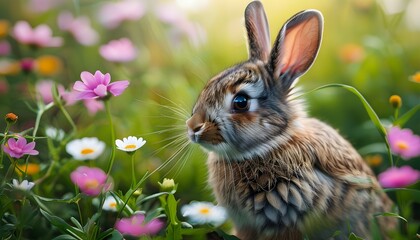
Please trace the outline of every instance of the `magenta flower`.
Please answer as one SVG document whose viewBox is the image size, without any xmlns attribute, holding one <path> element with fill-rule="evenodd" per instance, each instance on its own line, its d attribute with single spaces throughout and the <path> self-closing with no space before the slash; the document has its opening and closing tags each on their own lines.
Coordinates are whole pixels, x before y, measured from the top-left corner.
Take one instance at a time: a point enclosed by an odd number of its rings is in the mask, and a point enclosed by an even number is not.
<svg viewBox="0 0 420 240">
<path fill-rule="evenodd" d="M 415 135 L 410 129 L 401 129 L 398 127 L 392 127 L 388 132 L 387 136 L 391 149 L 394 154 L 400 155 L 403 159 L 408 159 L 416 157 L 420 155 L 420 136 Z"/>
<path fill-rule="evenodd" d="M 38 82 L 35 87 L 38 94 L 42 101 L 46 104 L 53 102 L 54 99 L 53 98 L 52 89 L 54 85 L 54 82 L 50 80 L 44 80 L 39 82 Z M 57 84 L 58 93 L 61 95 L 66 92 L 63 86 L 59 84 L 58 86 Z"/>
<path fill-rule="evenodd" d="M 91 26 L 89 18 L 83 16 L 77 17 L 73 17 L 72 12 L 66 11 L 61 13 L 58 17 L 58 25 L 61 30 L 66 31 L 72 34 L 75 39 L 81 44 L 87 46 L 93 45 L 98 42 L 99 38 L 98 34 Z"/>
<path fill-rule="evenodd" d="M 378 175 L 378 179 L 381 185 L 385 188 L 398 188 L 407 186 L 412 184 L 416 182 L 420 177 L 420 171 L 414 169 L 409 166 L 402 166 L 401 168 L 393 167 L 390 168 L 383 172 Z"/>
<path fill-rule="evenodd" d="M 23 137 L 19 136 L 17 140 L 13 138 L 9 138 L 7 142 L 3 147 L 4 152 L 10 155 L 11 157 L 16 158 L 20 158 L 24 155 L 38 155 L 39 153 L 38 151 L 34 149 L 35 147 L 35 142 L 33 142 L 27 143 L 27 140 Z"/>
<path fill-rule="evenodd" d="M 85 71 L 81 73 L 80 78 L 81 76 L 81 81 L 76 81 L 73 87 L 75 91 L 79 92 L 76 98 L 79 99 L 91 99 L 104 98 L 108 97 L 110 92 L 114 97 L 119 95 L 129 86 L 129 81 L 126 80 L 110 83 L 111 77 L 109 73 L 103 74 L 98 70 L 94 75 L 89 72 Z"/>
<path fill-rule="evenodd" d="M 58 47 L 62 45 L 62 38 L 58 37 L 53 37 L 51 29 L 46 25 L 42 24 L 33 29 L 31 27 L 28 22 L 24 21 L 19 21 L 14 26 L 12 34 L 17 41 L 24 44 L 32 45 L 38 47 Z"/>
<path fill-rule="evenodd" d="M 147 223 L 144 222 L 145 216 L 142 214 L 137 214 L 133 215 L 129 218 L 124 218 L 116 221 L 115 227 L 121 234 L 134 236 L 136 237 L 148 235 L 152 235 L 156 234 L 163 228 L 164 224 L 161 220 L 157 219 L 154 219 Z"/>
<path fill-rule="evenodd" d="M 84 166 L 80 166 L 69 175 L 73 183 L 79 187 L 81 191 L 87 195 L 91 196 L 95 196 L 99 195 L 102 191 L 107 189 L 108 187 L 106 183 L 107 177 L 106 173 L 102 169 L 93 167 L 93 168 L 88 167 Z"/>
<path fill-rule="evenodd" d="M 109 2 L 101 7 L 99 11 L 99 20 L 105 27 L 110 28 L 115 28 L 119 26 L 123 21 L 130 20 L 137 20 L 141 18 L 145 14 L 146 10 L 143 2 L 136 0 L 123 0 L 116 2 Z"/>
<path fill-rule="evenodd" d="M 101 56 L 107 60 L 111 62 L 128 62 L 134 60 L 137 56 L 137 49 L 135 48 L 130 40 L 126 38 L 120 38 L 122 39 L 110 41 L 108 44 L 104 45 L 101 46 L 99 50 Z"/>
<path fill-rule="evenodd" d="M 4 40 L 0 40 L 0 56 L 6 56 L 10 54 L 11 52 L 11 47 L 8 41 Z"/>
</svg>

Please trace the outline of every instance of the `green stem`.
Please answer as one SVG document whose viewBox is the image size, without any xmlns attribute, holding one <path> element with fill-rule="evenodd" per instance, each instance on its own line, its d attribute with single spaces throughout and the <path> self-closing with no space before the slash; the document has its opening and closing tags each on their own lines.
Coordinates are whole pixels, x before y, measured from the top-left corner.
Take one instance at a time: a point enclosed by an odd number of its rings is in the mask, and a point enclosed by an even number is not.
<svg viewBox="0 0 420 240">
<path fill-rule="evenodd" d="M 115 149 L 116 151 L 115 142 L 115 133 L 113 124 L 112 117 L 110 110 L 109 102 L 110 101 L 106 100 L 103 102 L 105 103 L 106 113 L 108 118 L 110 131 L 111 133 L 111 146 L 112 146 L 110 158 L 108 163 L 107 172 L 108 177 L 112 169 L 115 157 Z"/>
<path fill-rule="evenodd" d="M 135 169 L 135 155 L 133 152 L 131 155 L 131 163 L 132 167 L 131 165 L 132 171 L 132 188 L 134 188 L 136 184 Z"/>
<path fill-rule="evenodd" d="M 12 163 L 9 167 L 4 178 L 4 182 L 2 184 L 9 181 L 15 168 L 16 168 L 17 160 L 16 161 L 12 161 L 14 160 L 10 158 L 10 159 Z"/>
<path fill-rule="evenodd" d="M 398 119 L 399 115 L 399 108 L 397 107 L 394 112 L 394 122 Z"/>
<path fill-rule="evenodd" d="M 48 110 L 54 106 L 54 102 L 52 102 L 46 105 L 39 104 L 39 110 L 38 108 L 36 119 L 34 128 L 32 136 L 34 139 L 35 140 L 36 135 L 39 128 L 40 122 L 41 119 L 43 114 Z"/>
<path fill-rule="evenodd" d="M 7 122 L 6 128 L 5 129 L 4 136 L 2 140 L 0 146 L 1 144 L 0 149 L 0 168 L 1 170 L 4 166 L 3 165 L 3 155 L 4 157 L 3 147 L 2 147 L 5 143 L 7 139 L 7 135 L 10 127 L 10 123 Z"/>
</svg>

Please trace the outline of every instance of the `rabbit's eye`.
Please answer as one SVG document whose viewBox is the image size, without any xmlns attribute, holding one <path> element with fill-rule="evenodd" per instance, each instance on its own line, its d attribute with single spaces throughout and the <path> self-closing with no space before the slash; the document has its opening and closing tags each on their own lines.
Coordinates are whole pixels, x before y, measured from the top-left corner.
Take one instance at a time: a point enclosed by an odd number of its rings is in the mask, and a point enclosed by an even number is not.
<svg viewBox="0 0 420 240">
<path fill-rule="evenodd" d="M 250 103 L 249 98 L 248 96 L 242 94 L 238 94 L 233 98 L 232 105 L 232 110 L 235 112 L 244 112 L 249 110 Z"/>
</svg>

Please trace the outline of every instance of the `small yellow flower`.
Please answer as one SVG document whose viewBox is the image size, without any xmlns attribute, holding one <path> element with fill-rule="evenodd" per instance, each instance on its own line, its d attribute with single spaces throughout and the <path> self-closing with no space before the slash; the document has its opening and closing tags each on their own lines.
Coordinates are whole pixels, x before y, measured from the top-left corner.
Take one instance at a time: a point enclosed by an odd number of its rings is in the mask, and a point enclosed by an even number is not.
<svg viewBox="0 0 420 240">
<path fill-rule="evenodd" d="M 0 20 L 0 38 L 2 38 L 6 37 L 9 31 L 9 22 L 6 20 L 2 20 L 4 19 Z"/>
<path fill-rule="evenodd" d="M 24 173 L 26 170 L 26 174 L 31 176 L 35 175 L 40 172 L 40 165 L 36 163 L 29 163 L 27 164 L 18 164 L 17 167 L 16 171 L 18 175 L 22 175 L 22 171 Z"/>
<path fill-rule="evenodd" d="M 419 71 L 414 74 L 415 75 L 410 76 L 410 80 L 416 83 L 420 83 L 420 71 Z"/>
<path fill-rule="evenodd" d="M 376 155 L 370 155 L 365 158 L 366 161 L 368 165 L 372 167 L 376 167 L 380 165 L 381 165 L 382 161 L 383 161 L 383 157 L 379 154 L 374 154 Z"/>
<path fill-rule="evenodd" d="M 36 59 L 36 68 L 38 72 L 42 75 L 49 76 L 54 75 L 60 72 L 62 68 L 62 63 L 60 59 L 54 56 L 50 55 L 45 55 Z"/>
<path fill-rule="evenodd" d="M 398 95 L 392 95 L 389 99 L 390 104 L 395 108 L 400 108 L 402 105 L 402 100 L 400 96 Z"/>
</svg>

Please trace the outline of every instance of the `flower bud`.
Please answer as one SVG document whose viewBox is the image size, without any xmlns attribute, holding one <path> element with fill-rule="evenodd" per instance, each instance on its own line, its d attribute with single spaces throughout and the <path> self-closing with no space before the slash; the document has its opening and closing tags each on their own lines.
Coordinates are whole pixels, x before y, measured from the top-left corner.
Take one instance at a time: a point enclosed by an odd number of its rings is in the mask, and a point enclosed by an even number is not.
<svg viewBox="0 0 420 240">
<path fill-rule="evenodd" d="M 176 187 L 175 183 L 173 179 L 170 179 L 164 178 L 161 184 L 159 181 L 158 184 L 159 184 L 162 191 L 171 191 L 175 189 L 176 189 Z"/>
<path fill-rule="evenodd" d="M 9 124 L 13 124 L 18 120 L 18 116 L 13 113 L 7 113 L 5 116 L 6 123 L 7 121 Z"/>
<path fill-rule="evenodd" d="M 390 104 L 395 108 L 400 108 L 402 105 L 402 100 L 400 96 L 398 95 L 392 95 L 389 99 Z"/>
</svg>

